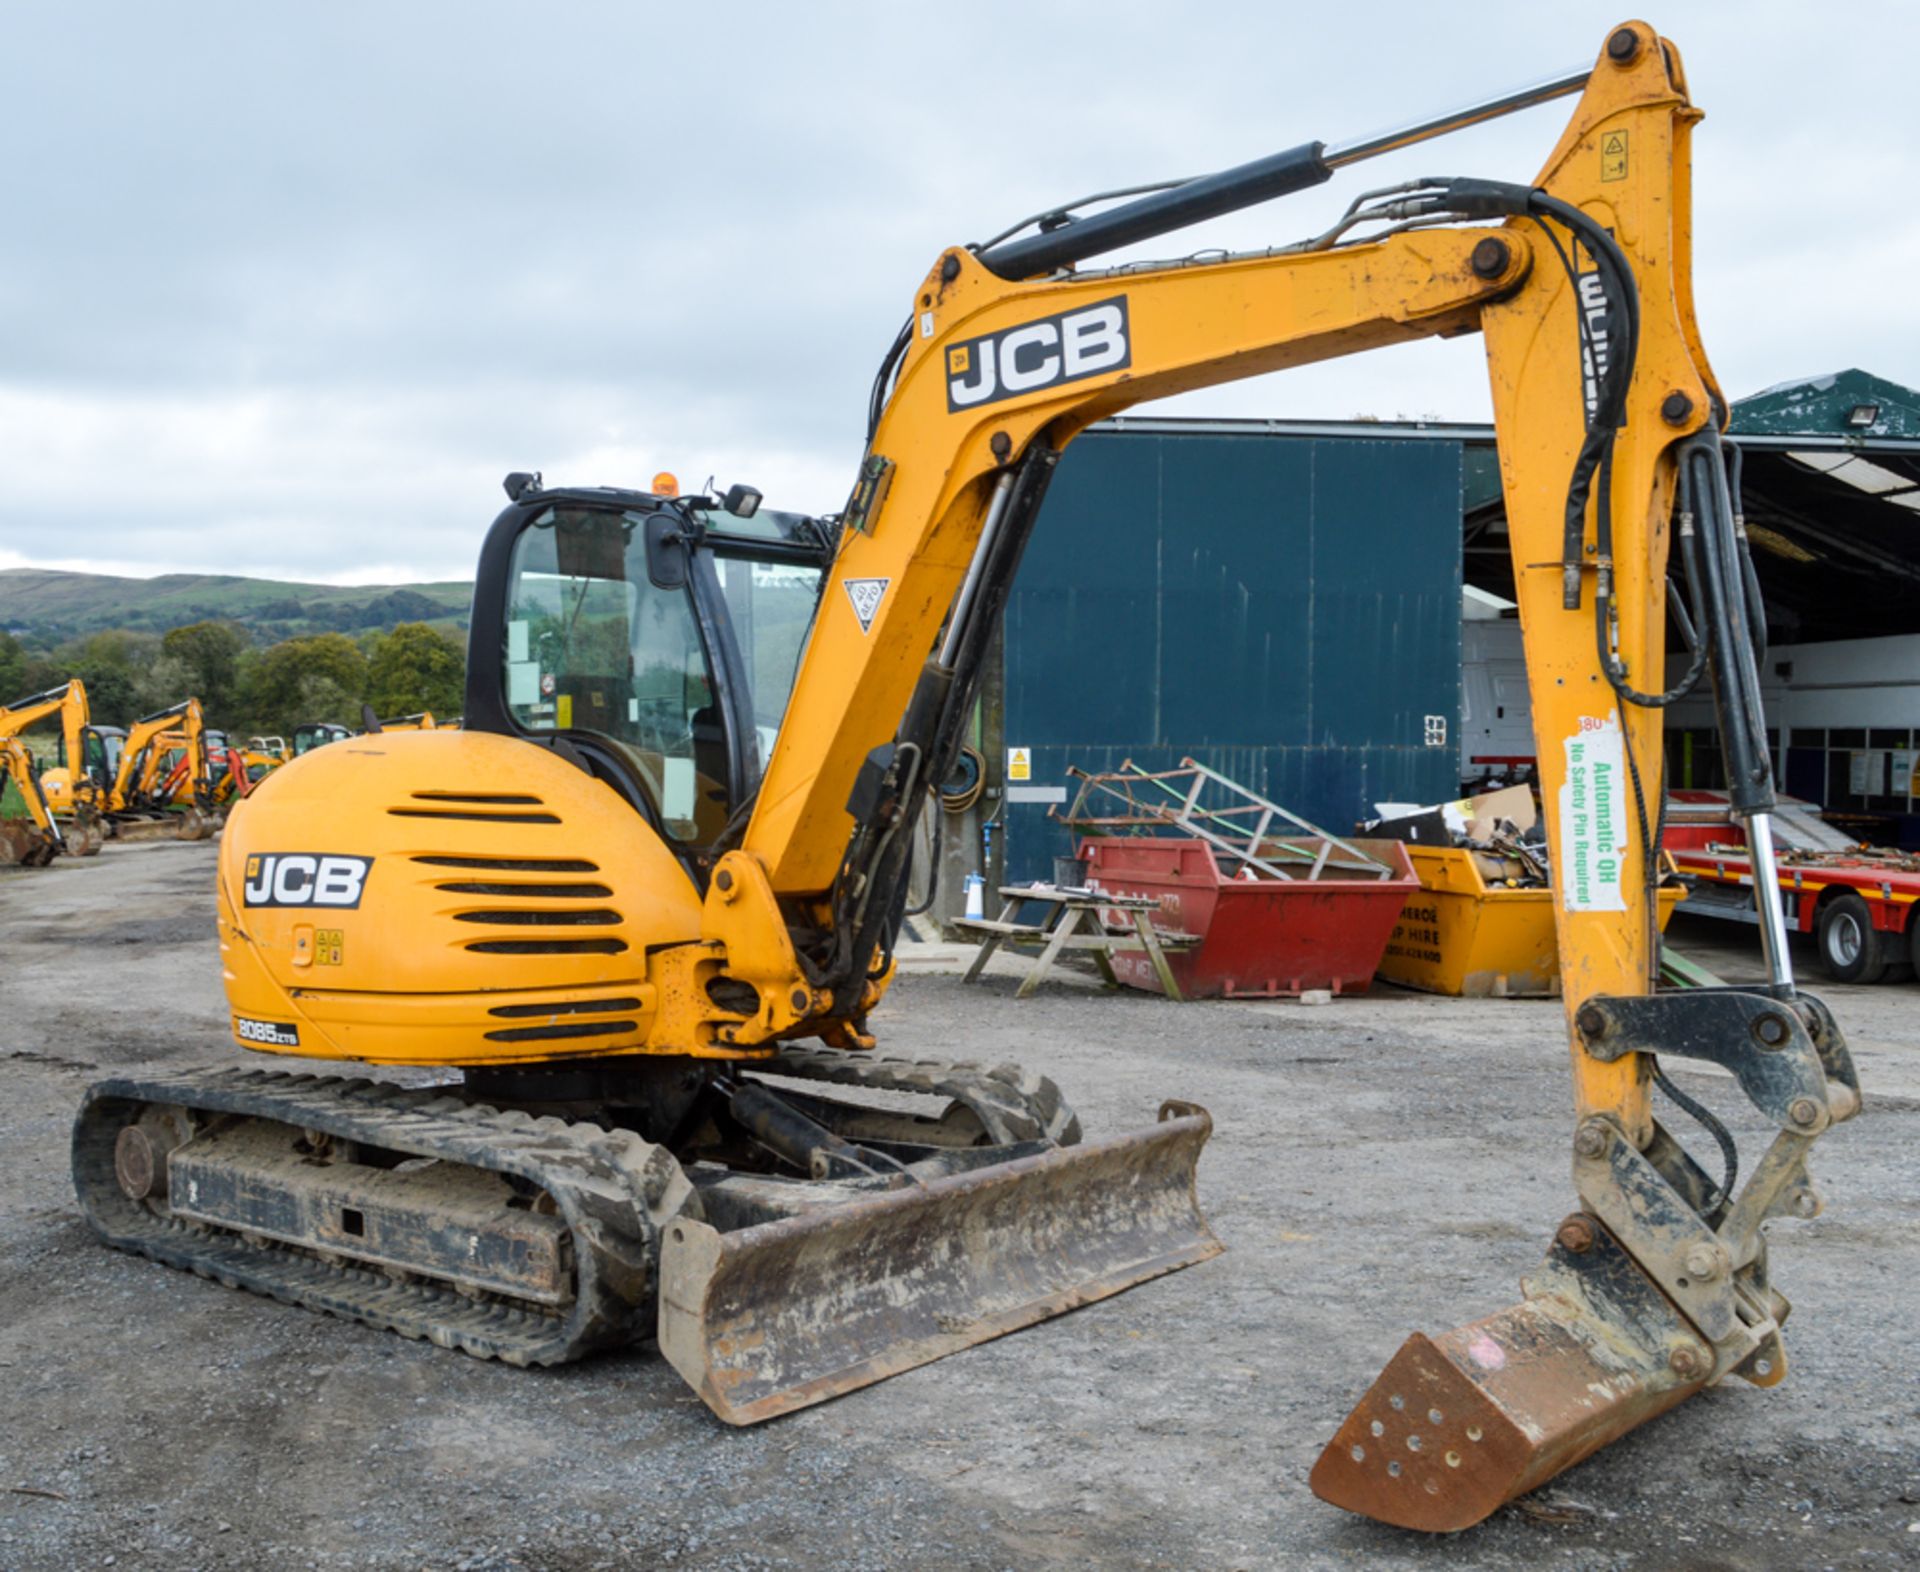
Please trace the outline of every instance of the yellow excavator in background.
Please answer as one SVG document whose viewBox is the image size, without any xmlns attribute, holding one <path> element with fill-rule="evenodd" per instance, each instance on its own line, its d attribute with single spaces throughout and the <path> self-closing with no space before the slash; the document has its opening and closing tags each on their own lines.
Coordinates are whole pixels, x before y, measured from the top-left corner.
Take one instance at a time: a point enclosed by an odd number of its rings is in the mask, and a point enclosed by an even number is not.
<svg viewBox="0 0 1920 1572">
<path fill-rule="evenodd" d="M 387 719 L 374 719 L 366 729 L 367 734 L 391 731 L 430 731 L 438 729 L 433 715 L 429 710 Z"/>
<path fill-rule="evenodd" d="M 228 754 L 227 770 L 234 775 L 238 795 L 244 796 L 264 777 L 288 761 L 290 754 L 283 739 L 276 738 L 268 739 L 250 738 L 243 744 L 236 744 L 230 735 L 222 734 Z M 245 776 L 245 784 L 241 785 L 238 778 L 242 772 Z M 216 761 L 216 776 L 220 773 Z"/>
<path fill-rule="evenodd" d="M 90 709 L 84 683 L 77 677 L 59 686 L 0 705 L 0 742 L 18 740 L 35 723 L 57 717 L 59 724 L 59 763 L 37 773 L 34 795 L 55 821 L 53 836 L 69 855 L 86 856 L 99 853 L 107 834 L 102 816 L 106 794 L 92 776 L 83 771 L 76 784 L 65 762 L 82 757 L 90 727 Z"/>
<path fill-rule="evenodd" d="M 49 809 L 39 783 L 30 752 L 17 737 L 0 737 L 0 866 L 45 866 L 65 848 L 65 839 Z"/>
<path fill-rule="evenodd" d="M 217 827 L 213 798 L 214 777 L 200 700 L 191 698 L 139 719 L 129 727 L 115 783 L 108 801 L 108 816 L 116 839 L 162 839 L 194 840 L 211 838 Z"/>
<path fill-rule="evenodd" d="M 156 739 L 143 775 L 145 788 L 176 812 L 202 808 L 223 819 L 235 803 L 245 798 L 259 779 L 282 762 L 277 756 L 239 747 L 225 731 L 205 728 L 201 753 L 205 775 L 196 777 L 193 772 L 194 751 L 186 729 L 165 731 Z"/>
<path fill-rule="evenodd" d="M 213 810 L 224 818 L 234 804 L 248 796 L 257 780 L 277 763 L 246 752 L 227 732 L 209 728 L 204 735 L 209 779 L 209 794 Z M 189 783 L 181 778 L 176 780 L 176 804 Z"/>
<path fill-rule="evenodd" d="M 335 742 L 351 738 L 354 734 L 349 728 L 335 723 L 312 722 L 299 724 L 293 729 L 290 757 L 300 757 L 316 748 Z"/>
<path fill-rule="evenodd" d="M 1577 1202 L 1513 1309 L 1402 1349 L 1334 1436 L 1310 1482 L 1330 1502 L 1414 1529 L 1462 1529 L 1640 1423 L 1732 1374 L 1767 1387 L 1787 1369 L 1763 1223 L 1819 1212 L 1805 1159 L 1816 1138 L 1860 1109 L 1858 1082 L 1832 1014 L 1793 985 L 1774 879 L 1757 876 L 1769 985 L 1656 994 L 1663 706 L 1711 674 L 1732 794 L 1758 865 L 1769 862 L 1772 789 L 1755 658 L 1762 618 L 1730 483 L 1725 404 L 1696 329 L 1691 285 L 1690 100 L 1679 52 L 1641 22 L 1611 32 L 1595 64 L 1375 138 L 1301 147 L 1080 216 L 1068 208 L 935 260 L 873 385 L 864 464 L 843 516 L 826 522 L 761 511 L 750 487 L 714 497 L 548 488 L 520 473 L 480 553 L 463 732 L 367 735 L 297 760 L 263 782 L 221 846 L 218 920 L 235 1042 L 261 1052 L 462 1071 L 461 1082 L 423 1088 L 226 1068 L 107 1079 L 91 1088 L 74 1130 L 75 1187 L 92 1225 L 113 1244 L 253 1290 L 513 1363 L 550 1363 L 649 1337 L 723 1419 L 748 1424 L 849 1390 L 1214 1255 L 1192 1188 L 1209 1116 L 1170 1102 L 1156 1125 L 1090 1142 L 1052 1082 L 1016 1067 L 877 1056 L 868 1018 L 893 977 L 914 816 L 954 762 L 1008 591 L 1062 449 L 1084 428 L 1144 400 L 1391 344 L 1479 331 L 1487 352 L 1549 833 L 1577 1115 L 1570 1152 Z M 1534 183 L 1434 178 L 1363 193 L 1326 234 L 1272 250 L 1094 269 L 1086 260 L 1328 179 L 1338 168 L 1494 115 L 1577 92 L 1573 116 Z M 1697 1165 L 1652 1108 L 1670 1057 L 1723 1065 L 1775 1134 L 1743 1186 Z M 1686 587 L 1672 592 L 1685 669 L 1666 673 L 1670 544 Z"/>
<path fill-rule="evenodd" d="M 129 727 L 83 727 L 78 752 L 99 795 L 102 816 L 110 839 L 131 843 L 158 840 L 196 840 L 210 838 L 218 827 L 210 796 L 212 779 L 199 700 L 191 698 L 137 720 Z M 182 802 L 174 801 L 182 780 L 186 783 Z M 75 756 L 70 744 L 63 749 L 63 758 Z"/>
</svg>

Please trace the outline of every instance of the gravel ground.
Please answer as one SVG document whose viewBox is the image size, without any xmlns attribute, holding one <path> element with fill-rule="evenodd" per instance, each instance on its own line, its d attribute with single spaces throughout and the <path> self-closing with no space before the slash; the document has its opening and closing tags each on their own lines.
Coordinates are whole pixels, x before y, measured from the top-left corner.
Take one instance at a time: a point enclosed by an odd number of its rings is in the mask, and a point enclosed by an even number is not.
<svg viewBox="0 0 1920 1572">
<path fill-rule="evenodd" d="M 98 1247 L 77 1214 L 66 1176 L 66 1130 L 83 1085 L 103 1066 L 229 1061 L 212 918 L 212 846 L 157 844 L 0 877 L 0 1416 L 0 1567 L 627 1568 L 1155 1567 L 1846 1568 L 1920 1565 L 1920 1410 L 1909 1281 L 1920 1267 L 1920 1057 L 1913 986 L 1827 989 L 1861 1061 L 1869 1109 L 1820 1148 L 1826 1217 L 1775 1229 L 1777 1282 L 1796 1301 L 1788 1381 L 1769 1393 L 1736 1382 L 1687 1403 L 1470 1533 L 1441 1540 L 1391 1531 L 1324 1507 L 1304 1483 L 1318 1449 L 1410 1329 L 1438 1331 L 1506 1305 L 1573 1197 L 1566 1175 L 1571 1118 L 1557 1005 L 1442 1001 L 1391 991 L 1315 1009 L 1291 1004 L 1177 1005 L 1064 980 L 1016 1003 L 1011 964 L 964 990 L 945 947 L 917 951 L 877 1023 L 889 1050 L 1019 1060 L 1059 1080 L 1096 1138 L 1145 1123 L 1169 1095 L 1210 1106 L 1219 1126 L 1200 1169 L 1203 1202 L 1230 1251 L 1215 1261 L 807 1412 L 743 1433 L 720 1426 L 657 1358 L 632 1353 L 545 1373 L 510 1370 L 237 1293 Z M 1743 935 L 1680 920 L 1681 947 L 1731 977 L 1754 974 Z M 1731 1082 L 1683 1072 L 1682 1084 L 1729 1111 Z"/>
</svg>

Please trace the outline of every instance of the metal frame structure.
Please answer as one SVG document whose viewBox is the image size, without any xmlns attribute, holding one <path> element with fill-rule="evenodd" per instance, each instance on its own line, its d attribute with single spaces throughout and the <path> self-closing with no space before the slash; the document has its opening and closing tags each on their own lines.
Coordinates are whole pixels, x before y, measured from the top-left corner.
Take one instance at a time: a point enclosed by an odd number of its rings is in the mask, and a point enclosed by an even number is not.
<svg viewBox="0 0 1920 1572">
<path fill-rule="evenodd" d="M 1063 815 L 1054 809 L 1049 815 L 1081 832 L 1146 829 L 1183 834 L 1199 839 L 1240 866 L 1277 880 L 1295 881 L 1299 863 L 1309 864 L 1305 880 L 1318 880 L 1330 868 L 1356 877 L 1395 878 L 1396 869 L 1188 756 L 1176 770 L 1146 771 L 1128 759 L 1114 772 L 1090 773 L 1071 766 L 1068 773 L 1082 782 L 1071 805 Z M 1089 798 L 1102 795 L 1118 798 L 1131 810 L 1122 816 L 1098 817 L 1085 811 Z M 1307 842 L 1318 842 L 1317 851 L 1295 840 L 1269 838 L 1276 819 L 1296 828 Z M 1203 807 L 1201 799 L 1210 785 L 1239 801 L 1223 807 Z M 1151 787 L 1169 799 L 1172 807 L 1136 796 L 1135 787 Z M 1297 871 L 1290 873 L 1282 863 L 1292 863 Z M 1250 833 L 1245 821 L 1255 815 Z"/>
</svg>

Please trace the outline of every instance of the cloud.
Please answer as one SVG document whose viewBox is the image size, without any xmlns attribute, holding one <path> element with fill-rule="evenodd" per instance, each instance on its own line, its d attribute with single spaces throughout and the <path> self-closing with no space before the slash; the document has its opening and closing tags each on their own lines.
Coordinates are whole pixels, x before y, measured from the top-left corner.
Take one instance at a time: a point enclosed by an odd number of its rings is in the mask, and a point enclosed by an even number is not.
<svg viewBox="0 0 1920 1572">
<path fill-rule="evenodd" d="M 1614 5 L 1486 5 L 1468 16 L 1405 3 L 1308 11 L 1267 5 L 1047 7 L 981 0 L 964 11 L 873 5 L 655 7 L 343 2 L 317 9 L 221 4 L 21 8 L 9 20 L 14 70 L 0 104 L 7 224 L 1 232 L 0 551 L 6 559 L 341 577 L 465 576 L 512 467 L 580 483 L 644 483 L 656 470 L 752 480 L 776 506 L 838 507 L 859 454 L 868 381 L 927 267 L 945 244 L 981 238 L 1011 218 L 1102 187 L 1220 167 L 1310 138 L 1343 138 L 1589 57 L 1616 17 Z M 1920 23 L 1898 8 L 1859 12 L 1842 28 L 1808 27 L 1802 8 L 1681 4 L 1660 21 L 1685 49 L 1694 95 L 1710 112 L 1697 140 L 1698 299 L 1717 370 L 1736 395 L 1799 372 L 1857 365 L 1919 381 L 1920 327 L 1905 309 L 1920 233 L 1886 198 L 1911 183 L 1911 142 L 1866 105 L 1902 103 Z M 1281 416 L 1488 415 L 1483 358 L 1471 340 L 1404 348 L 1188 396 L 1178 412 Z M 1192 244 L 1264 245 L 1314 232 L 1364 186 L 1436 170 L 1528 178 L 1554 142 L 1564 106 L 1554 106 L 1346 173 L 1328 189 L 1206 227 Z"/>
</svg>

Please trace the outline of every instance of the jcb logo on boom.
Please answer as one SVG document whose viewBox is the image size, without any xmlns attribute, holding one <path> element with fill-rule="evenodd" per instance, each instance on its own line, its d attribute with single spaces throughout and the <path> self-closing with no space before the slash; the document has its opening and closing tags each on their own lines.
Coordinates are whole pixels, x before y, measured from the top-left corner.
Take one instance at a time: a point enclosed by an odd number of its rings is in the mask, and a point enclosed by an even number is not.
<svg viewBox="0 0 1920 1572">
<path fill-rule="evenodd" d="M 1127 298 L 1123 295 L 947 347 L 949 413 L 1128 367 L 1131 361 Z"/>
<path fill-rule="evenodd" d="M 299 907 L 358 908 L 373 858 L 328 854 L 277 853 L 249 855 L 246 865 L 243 900 L 246 907 Z"/>
</svg>

